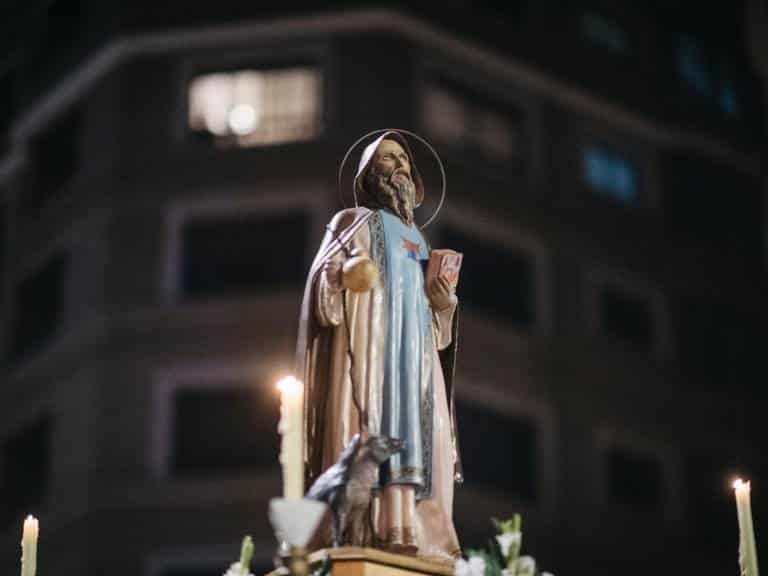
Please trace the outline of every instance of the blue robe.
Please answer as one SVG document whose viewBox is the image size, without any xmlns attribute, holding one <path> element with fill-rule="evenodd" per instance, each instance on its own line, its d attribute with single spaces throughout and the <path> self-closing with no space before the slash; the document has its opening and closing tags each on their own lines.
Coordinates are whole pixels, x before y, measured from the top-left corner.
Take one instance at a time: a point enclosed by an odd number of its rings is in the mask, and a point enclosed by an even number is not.
<svg viewBox="0 0 768 576">
<path fill-rule="evenodd" d="M 433 343 L 431 312 L 425 290 L 423 266 L 429 259 L 429 250 L 423 235 L 415 225 L 408 226 L 397 216 L 387 210 L 380 210 L 372 217 L 371 226 L 374 251 L 374 256 L 383 271 L 388 332 L 385 352 L 381 433 L 405 440 L 405 449 L 394 456 L 382 467 L 381 484 L 405 484 L 417 486 L 420 497 L 428 493 L 431 473 L 432 419 L 432 371 L 430 366 Z"/>
</svg>

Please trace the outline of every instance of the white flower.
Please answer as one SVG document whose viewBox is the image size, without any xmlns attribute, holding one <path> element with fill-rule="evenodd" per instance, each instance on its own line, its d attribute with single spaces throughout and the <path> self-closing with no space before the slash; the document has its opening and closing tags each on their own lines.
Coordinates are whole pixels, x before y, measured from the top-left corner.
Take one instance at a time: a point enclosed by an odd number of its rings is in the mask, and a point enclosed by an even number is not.
<svg viewBox="0 0 768 576">
<path fill-rule="evenodd" d="M 239 563 L 241 562 L 236 562 L 230 566 L 223 576 L 254 576 L 250 573 Z"/>
<path fill-rule="evenodd" d="M 517 574 L 522 575 L 529 576 L 527 575 L 534 576 L 536 568 L 536 563 L 533 557 L 529 556 L 522 556 L 518 559 L 517 570 Z"/>
<path fill-rule="evenodd" d="M 485 562 L 483 558 L 478 556 L 473 556 L 468 560 L 460 559 L 456 561 L 455 568 L 455 576 L 484 576 L 485 572 Z"/>
<path fill-rule="evenodd" d="M 540 576 L 555 576 L 552 573 L 548 572 L 541 572 Z"/>
<path fill-rule="evenodd" d="M 512 569 L 506 568 L 502 570 L 501 575 L 504 576 L 515 576 L 515 572 Z"/>
<path fill-rule="evenodd" d="M 486 567 L 483 557 L 476 556 L 469 559 L 469 564 L 471 576 L 484 576 Z"/>
<path fill-rule="evenodd" d="M 513 544 L 521 544 L 521 532 L 506 532 L 495 536 L 501 550 L 502 555 L 505 559 L 508 558 L 510 549 Z"/>
</svg>

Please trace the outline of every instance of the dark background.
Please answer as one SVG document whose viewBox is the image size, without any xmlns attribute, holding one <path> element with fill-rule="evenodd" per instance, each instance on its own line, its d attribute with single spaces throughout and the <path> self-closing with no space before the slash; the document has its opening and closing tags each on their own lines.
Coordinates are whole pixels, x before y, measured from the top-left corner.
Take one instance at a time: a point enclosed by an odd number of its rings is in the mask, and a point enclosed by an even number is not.
<svg viewBox="0 0 768 576">
<path fill-rule="evenodd" d="M 765 84 L 768 73 L 768 8 L 764 2 L 666 2 L 448 1 L 434 7 L 395 3 L 29 1 L 3 5 L 0 31 L 0 573 L 18 571 L 18 542 L 26 513 L 41 517 L 40 573 L 175 576 L 220 574 L 237 555 L 241 535 L 255 534 L 259 572 L 268 569 L 274 545 L 266 518 L 267 499 L 279 495 L 276 378 L 291 365 L 302 282 L 325 223 L 338 207 L 335 172 L 349 144 L 371 129 L 392 126 L 415 130 L 435 143 L 448 172 L 448 205 L 428 235 L 433 243 L 464 251 L 458 409 L 467 483 L 456 491 L 456 522 L 463 545 L 480 546 L 493 533 L 489 518 L 524 513 L 524 550 L 555 574 L 736 573 L 738 530 L 730 481 L 738 474 L 751 479 L 758 550 L 765 549 L 766 482 L 764 328 L 766 317 Z M 208 74 L 299 69 L 320 71 L 322 99 L 309 136 L 250 144 L 195 128 L 187 122 L 193 81 Z M 440 180 L 427 151 L 415 148 L 432 209 Z"/>
</svg>

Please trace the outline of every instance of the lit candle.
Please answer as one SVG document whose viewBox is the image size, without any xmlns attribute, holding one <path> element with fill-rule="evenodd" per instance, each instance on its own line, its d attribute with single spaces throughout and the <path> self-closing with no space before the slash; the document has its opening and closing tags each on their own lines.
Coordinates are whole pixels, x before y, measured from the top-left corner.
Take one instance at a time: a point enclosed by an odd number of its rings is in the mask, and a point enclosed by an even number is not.
<svg viewBox="0 0 768 576">
<path fill-rule="evenodd" d="M 738 478 L 733 484 L 736 499 L 738 520 L 740 533 L 739 560 L 741 568 L 741 576 L 757 576 L 759 575 L 750 497 L 750 482 L 744 482 Z"/>
<path fill-rule="evenodd" d="M 303 386 L 301 382 L 290 376 L 281 380 L 277 385 L 281 393 L 281 417 L 278 430 L 282 437 L 280 457 L 283 476 L 283 496 L 287 499 L 302 499 L 304 494 L 303 438 Z"/>
<path fill-rule="evenodd" d="M 37 561 L 37 546 L 39 531 L 39 524 L 37 519 L 30 515 L 25 519 L 23 527 L 23 536 L 21 544 L 22 548 L 21 576 L 35 576 Z"/>
</svg>

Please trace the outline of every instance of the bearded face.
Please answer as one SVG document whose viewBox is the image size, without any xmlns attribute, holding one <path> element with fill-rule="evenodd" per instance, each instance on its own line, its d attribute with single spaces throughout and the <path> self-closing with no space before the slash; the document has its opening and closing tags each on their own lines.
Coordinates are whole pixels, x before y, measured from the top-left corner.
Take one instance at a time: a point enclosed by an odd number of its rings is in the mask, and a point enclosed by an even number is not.
<svg viewBox="0 0 768 576">
<path fill-rule="evenodd" d="M 384 139 L 381 143 L 375 154 L 370 167 L 365 176 L 364 185 L 368 195 L 369 204 L 373 207 L 380 207 L 389 209 L 397 215 L 407 226 L 413 224 L 416 199 L 416 190 L 411 176 L 410 165 L 410 159 L 400 144 L 393 140 Z"/>
<path fill-rule="evenodd" d="M 409 176 L 400 174 L 390 175 L 382 174 L 373 169 L 367 173 L 365 180 L 365 188 L 368 192 L 371 202 L 378 207 L 387 208 L 391 210 L 407 224 L 411 225 L 413 221 L 415 205 L 415 187 Z"/>
</svg>

